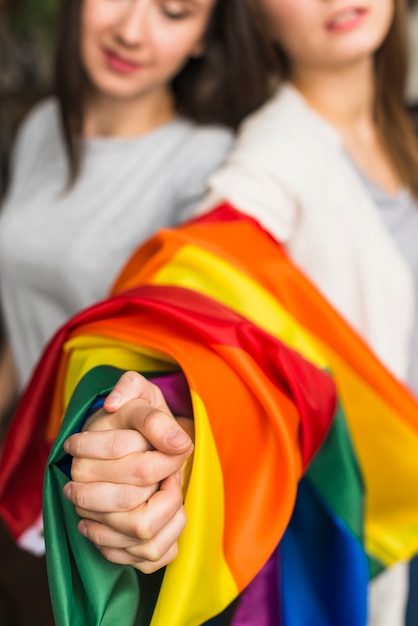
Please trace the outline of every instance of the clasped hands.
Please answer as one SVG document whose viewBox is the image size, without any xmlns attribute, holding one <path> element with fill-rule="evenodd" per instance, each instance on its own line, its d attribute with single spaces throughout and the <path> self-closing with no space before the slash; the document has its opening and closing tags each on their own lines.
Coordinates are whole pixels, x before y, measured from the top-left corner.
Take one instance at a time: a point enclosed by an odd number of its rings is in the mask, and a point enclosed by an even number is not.
<svg viewBox="0 0 418 626">
<path fill-rule="evenodd" d="M 182 471 L 193 450 L 193 420 L 173 417 L 159 388 L 135 372 L 125 372 L 106 399 L 103 407 L 87 419 L 83 432 L 70 436 L 64 444 L 65 451 L 72 456 L 71 481 L 64 487 L 64 494 L 74 504 L 81 519 L 78 530 L 91 541 L 109 561 L 131 565 L 144 573 L 151 573 L 168 564 L 177 554 L 177 541 L 186 523 L 182 492 Z"/>
</svg>

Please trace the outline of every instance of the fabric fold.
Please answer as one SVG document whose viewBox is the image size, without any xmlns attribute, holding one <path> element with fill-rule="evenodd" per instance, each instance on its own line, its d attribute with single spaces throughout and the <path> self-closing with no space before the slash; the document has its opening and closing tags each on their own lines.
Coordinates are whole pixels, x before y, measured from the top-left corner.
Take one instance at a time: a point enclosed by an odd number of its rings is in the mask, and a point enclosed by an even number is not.
<svg viewBox="0 0 418 626">
<path fill-rule="evenodd" d="M 226 204 L 176 229 L 162 231 L 135 252 L 116 283 L 110 298 L 73 318 L 51 341 L 23 398 L 5 445 L 0 477 L 0 512 L 17 540 L 36 521 L 42 508 L 42 476 L 46 468 L 44 491 L 45 536 L 53 606 L 58 626 L 111 623 L 117 613 L 124 615 L 124 624 L 163 626 L 197 626 L 220 613 L 251 585 L 280 545 L 277 566 L 268 569 L 276 573 L 274 606 L 284 626 L 305 625 L 301 603 L 291 612 L 298 586 L 308 589 L 318 626 L 334 626 L 338 615 L 354 626 L 365 624 L 367 581 L 374 571 L 411 556 L 418 548 L 418 503 L 413 494 L 418 472 L 418 415 L 416 399 L 387 370 L 288 258 L 284 250 L 254 221 Z M 109 390 L 121 372 L 130 369 L 153 375 L 182 371 L 189 387 L 196 429 L 196 443 L 191 476 L 184 499 L 188 523 L 180 539 L 178 557 L 155 582 L 146 581 L 155 591 L 145 595 L 156 602 L 150 607 L 141 591 L 145 584 L 126 567 L 111 565 L 76 531 L 77 517 L 61 493 L 66 477 L 59 468 L 63 442 L 82 412 L 98 396 Z"/>
</svg>

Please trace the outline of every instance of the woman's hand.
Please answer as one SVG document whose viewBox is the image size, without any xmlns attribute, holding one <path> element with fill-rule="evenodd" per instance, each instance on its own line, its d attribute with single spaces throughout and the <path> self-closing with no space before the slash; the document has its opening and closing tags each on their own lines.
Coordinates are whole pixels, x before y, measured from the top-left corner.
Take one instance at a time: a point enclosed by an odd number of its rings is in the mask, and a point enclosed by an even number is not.
<svg viewBox="0 0 418 626">
<path fill-rule="evenodd" d="M 72 457 L 72 481 L 65 486 L 64 493 L 74 504 L 79 515 L 83 518 L 78 529 L 94 543 L 109 560 L 120 563 L 127 563 L 146 573 L 155 571 L 172 560 L 177 555 L 177 540 L 184 527 L 186 519 L 182 501 L 181 470 L 193 451 L 193 441 L 180 426 L 179 421 L 193 434 L 193 421 L 189 419 L 177 420 L 172 416 L 159 389 L 137 373 L 129 372 L 123 375 L 105 402 L 104 408 L 94 414 L 86 423 L 84 432 L 71 436 L 63 446 Z"/>
</svg>

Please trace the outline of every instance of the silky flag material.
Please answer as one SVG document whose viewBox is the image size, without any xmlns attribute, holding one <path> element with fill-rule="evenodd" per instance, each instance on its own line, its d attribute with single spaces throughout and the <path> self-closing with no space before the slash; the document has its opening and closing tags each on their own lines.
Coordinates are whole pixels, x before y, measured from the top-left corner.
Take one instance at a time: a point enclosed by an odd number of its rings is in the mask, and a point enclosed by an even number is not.
<svg viewBox="0 0 418 626">
<path fill-rule="evenodd" d="M 413 493 L 418 475 L 418 410 L 414 398 L 381 364 L 362 341 L 288 259 L 283 250 L 256 222 L 225 204 L 208 215 L 173 230 L 162 231 L 137 251 L 118 279 L 111 298 L 76 316 L 56 335 L 46 351 L 23 398 L 5 444 L 0 475 L 0 512 L 17 540 L 24 538 L 39 519 L 44 470 L 46 466 L 44 509 L 46 541 L 54 613 L 58 625 L 113 624 L 119 615 L 124 615 L 124 624 L 196 626 L 218 614 L 247 587 L 280 544 L 280 603 L 283 626 L 305 625 L 301 603 L 292 603 L 297 587 L 306 589 L 310 615 L 318 626 L 365 624 L 365 591 L 371 564 L 378 569 L 414 555 L 418 547 L 418 502 Z M 61 468 L 63 440 L 73 431 L 96 396 L 107 393 L 123 369 L 150 373 L 183 371 L 190 390 L 196 429 L 196 442 L 192 470 L 185 498 L 188 525 L 180 540 L 178 557 L 161 576 L 138 579 L 131 569 L 109 563 L 76 531 L 77 516 L 60 492 L 67 479 Z M 334 598 L 329 595 L 338 580 L 340 584 Z"/>
</svg>

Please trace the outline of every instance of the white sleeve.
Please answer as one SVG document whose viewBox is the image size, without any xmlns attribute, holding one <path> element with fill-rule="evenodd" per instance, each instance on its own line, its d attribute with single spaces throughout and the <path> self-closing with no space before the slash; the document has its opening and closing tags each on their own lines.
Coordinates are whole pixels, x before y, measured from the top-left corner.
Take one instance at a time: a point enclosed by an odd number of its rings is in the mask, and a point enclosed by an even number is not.
<svg viewBox="0 0 418 626">
<path fill-rule="evenodd" d="M 234 152 L 226 165 L 209 179 L 209 192 L 202 202 L 195 208 L 195 214 L 201 214 L 213 208 L 222 201 L 226 201 L 230 203 L 237 209 L 257 220 L 277 241 L 284 243 L 288 242 L 292 236 L 298 211 L 298 202 L 278 177 L 276 172 L 256 158 L 242 158 L 238 152 Z"/>
</svg>

